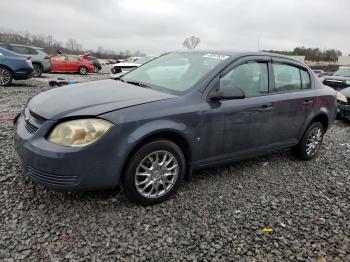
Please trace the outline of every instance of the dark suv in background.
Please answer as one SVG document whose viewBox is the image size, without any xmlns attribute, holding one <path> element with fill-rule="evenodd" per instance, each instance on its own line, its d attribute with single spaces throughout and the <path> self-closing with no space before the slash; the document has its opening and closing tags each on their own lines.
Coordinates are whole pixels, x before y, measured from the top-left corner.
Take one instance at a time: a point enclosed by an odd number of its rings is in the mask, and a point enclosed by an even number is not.
<svg viewBox="0 0 350 262">
<path fill-rule="evenodd" d="M 48 54 L 43 51 L 43 48 L 16 44 L 12 44 L 0 43 L 0 47 L 4 48 L 13 52 L 31 57 L 32 63 L 34 68 L 33 77 L 40 77 L 42 73 L 46 73 L 51 71 L 51 63 Z"/>
</svg>

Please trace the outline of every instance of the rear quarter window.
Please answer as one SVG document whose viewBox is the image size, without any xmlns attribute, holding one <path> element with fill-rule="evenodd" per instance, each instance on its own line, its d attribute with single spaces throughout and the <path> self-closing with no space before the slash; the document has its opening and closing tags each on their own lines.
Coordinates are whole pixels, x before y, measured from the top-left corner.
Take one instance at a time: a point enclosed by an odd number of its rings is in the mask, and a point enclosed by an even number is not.
<svg viewBox="0 0 350 262">
<path fill-rule="evenodd" d="M 311 79 L 309 74 L 306 70 L 300 69 L 301 78 L 302 82 L 302 89 L 310 89 L 311 87 Z"/>
</svg>

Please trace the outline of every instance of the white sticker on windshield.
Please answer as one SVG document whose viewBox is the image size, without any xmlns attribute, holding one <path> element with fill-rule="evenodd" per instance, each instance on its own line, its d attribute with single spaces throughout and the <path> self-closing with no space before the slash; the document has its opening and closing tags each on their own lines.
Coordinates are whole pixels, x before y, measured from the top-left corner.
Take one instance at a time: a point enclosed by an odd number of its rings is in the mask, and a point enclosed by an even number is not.
<svg viewBox="0 0 350 262">
<path fill-rule="evenodd" d="M 211 58 L 218 59 L 220 60 L 224 60 L 228 58 L 229 56 L 214 54 L 206 54 L 202 57 Z"/>
</svg>

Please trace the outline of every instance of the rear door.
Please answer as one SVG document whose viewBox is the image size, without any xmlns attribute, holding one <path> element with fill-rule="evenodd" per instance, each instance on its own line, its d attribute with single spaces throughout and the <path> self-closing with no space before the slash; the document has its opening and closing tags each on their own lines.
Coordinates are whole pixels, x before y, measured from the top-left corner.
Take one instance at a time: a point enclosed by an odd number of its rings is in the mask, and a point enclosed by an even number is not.
<svg viewBox="0 0 350 262">
<path fill-rule="evenodd" d="M 313 86 L 311 74 L 308 69 L 297 63 L 289 60 L 279 59 L 273 59 L 272 64 L 273 86 L 273 93 L 274 101 L 272 106 L 274 107 L 271 124 L 271 132 L 274 132 L 270 142 L 272 146 L 274 146 L 298 143 L 300 133 L 308 115 L 311 114 L 313 107 L 316 102 L 315 92 L 312 87 Z"/>
<path fill-rule="evenodd" d="M 80 66 L 80 62 L 82 59 L 77 56 L 73 56 L 69 55 L 70 56 L 67 56 L 66 66 L 67 72 L 78 72 L 79 66 Z"/>
</svg>

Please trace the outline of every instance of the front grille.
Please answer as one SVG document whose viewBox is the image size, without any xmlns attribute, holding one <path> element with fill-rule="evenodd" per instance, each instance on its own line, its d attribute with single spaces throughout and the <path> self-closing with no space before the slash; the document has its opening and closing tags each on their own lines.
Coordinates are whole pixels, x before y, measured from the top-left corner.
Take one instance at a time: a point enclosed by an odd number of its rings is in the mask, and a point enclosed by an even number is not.
<svg viewBox="0 0 350 262">
<path fill-rule="evenodd" d="M 78 176 L 74 176 L 70 175 L 71 176 L 53 174 L 41 171 L 38 170 L 28 165 L 28 169 L 29 177 L 30 175 L 33 179 L 43 183 L 54 185 L 63 186 L 71 186 L 77 184 L 78 180 Z"/>
<path fill-rule="evenodd" d="M 32 134 L 33 134 L 39 129 L 42 124 L 43 124 L 48 120 L 44 118 L 29 110 L 27 112 L 25 109 L 24 113 L 27 120 L 25 120 L 25 127 L 28 132 Z"/>
<path fill-rule="evenodd" d="M 29 133 L 34 134 L 38 129 L 39 128 L 35 126 L 28 121 L 25 121 L 25 127 Z"/>
<path fill-rule="evenodd" d="M 30 113 L 30 115 L 37 124 L 42 125 L 47 119 L 44 118 L 38 115 L 31 111 L 29 111 Z"/>
</svg>

